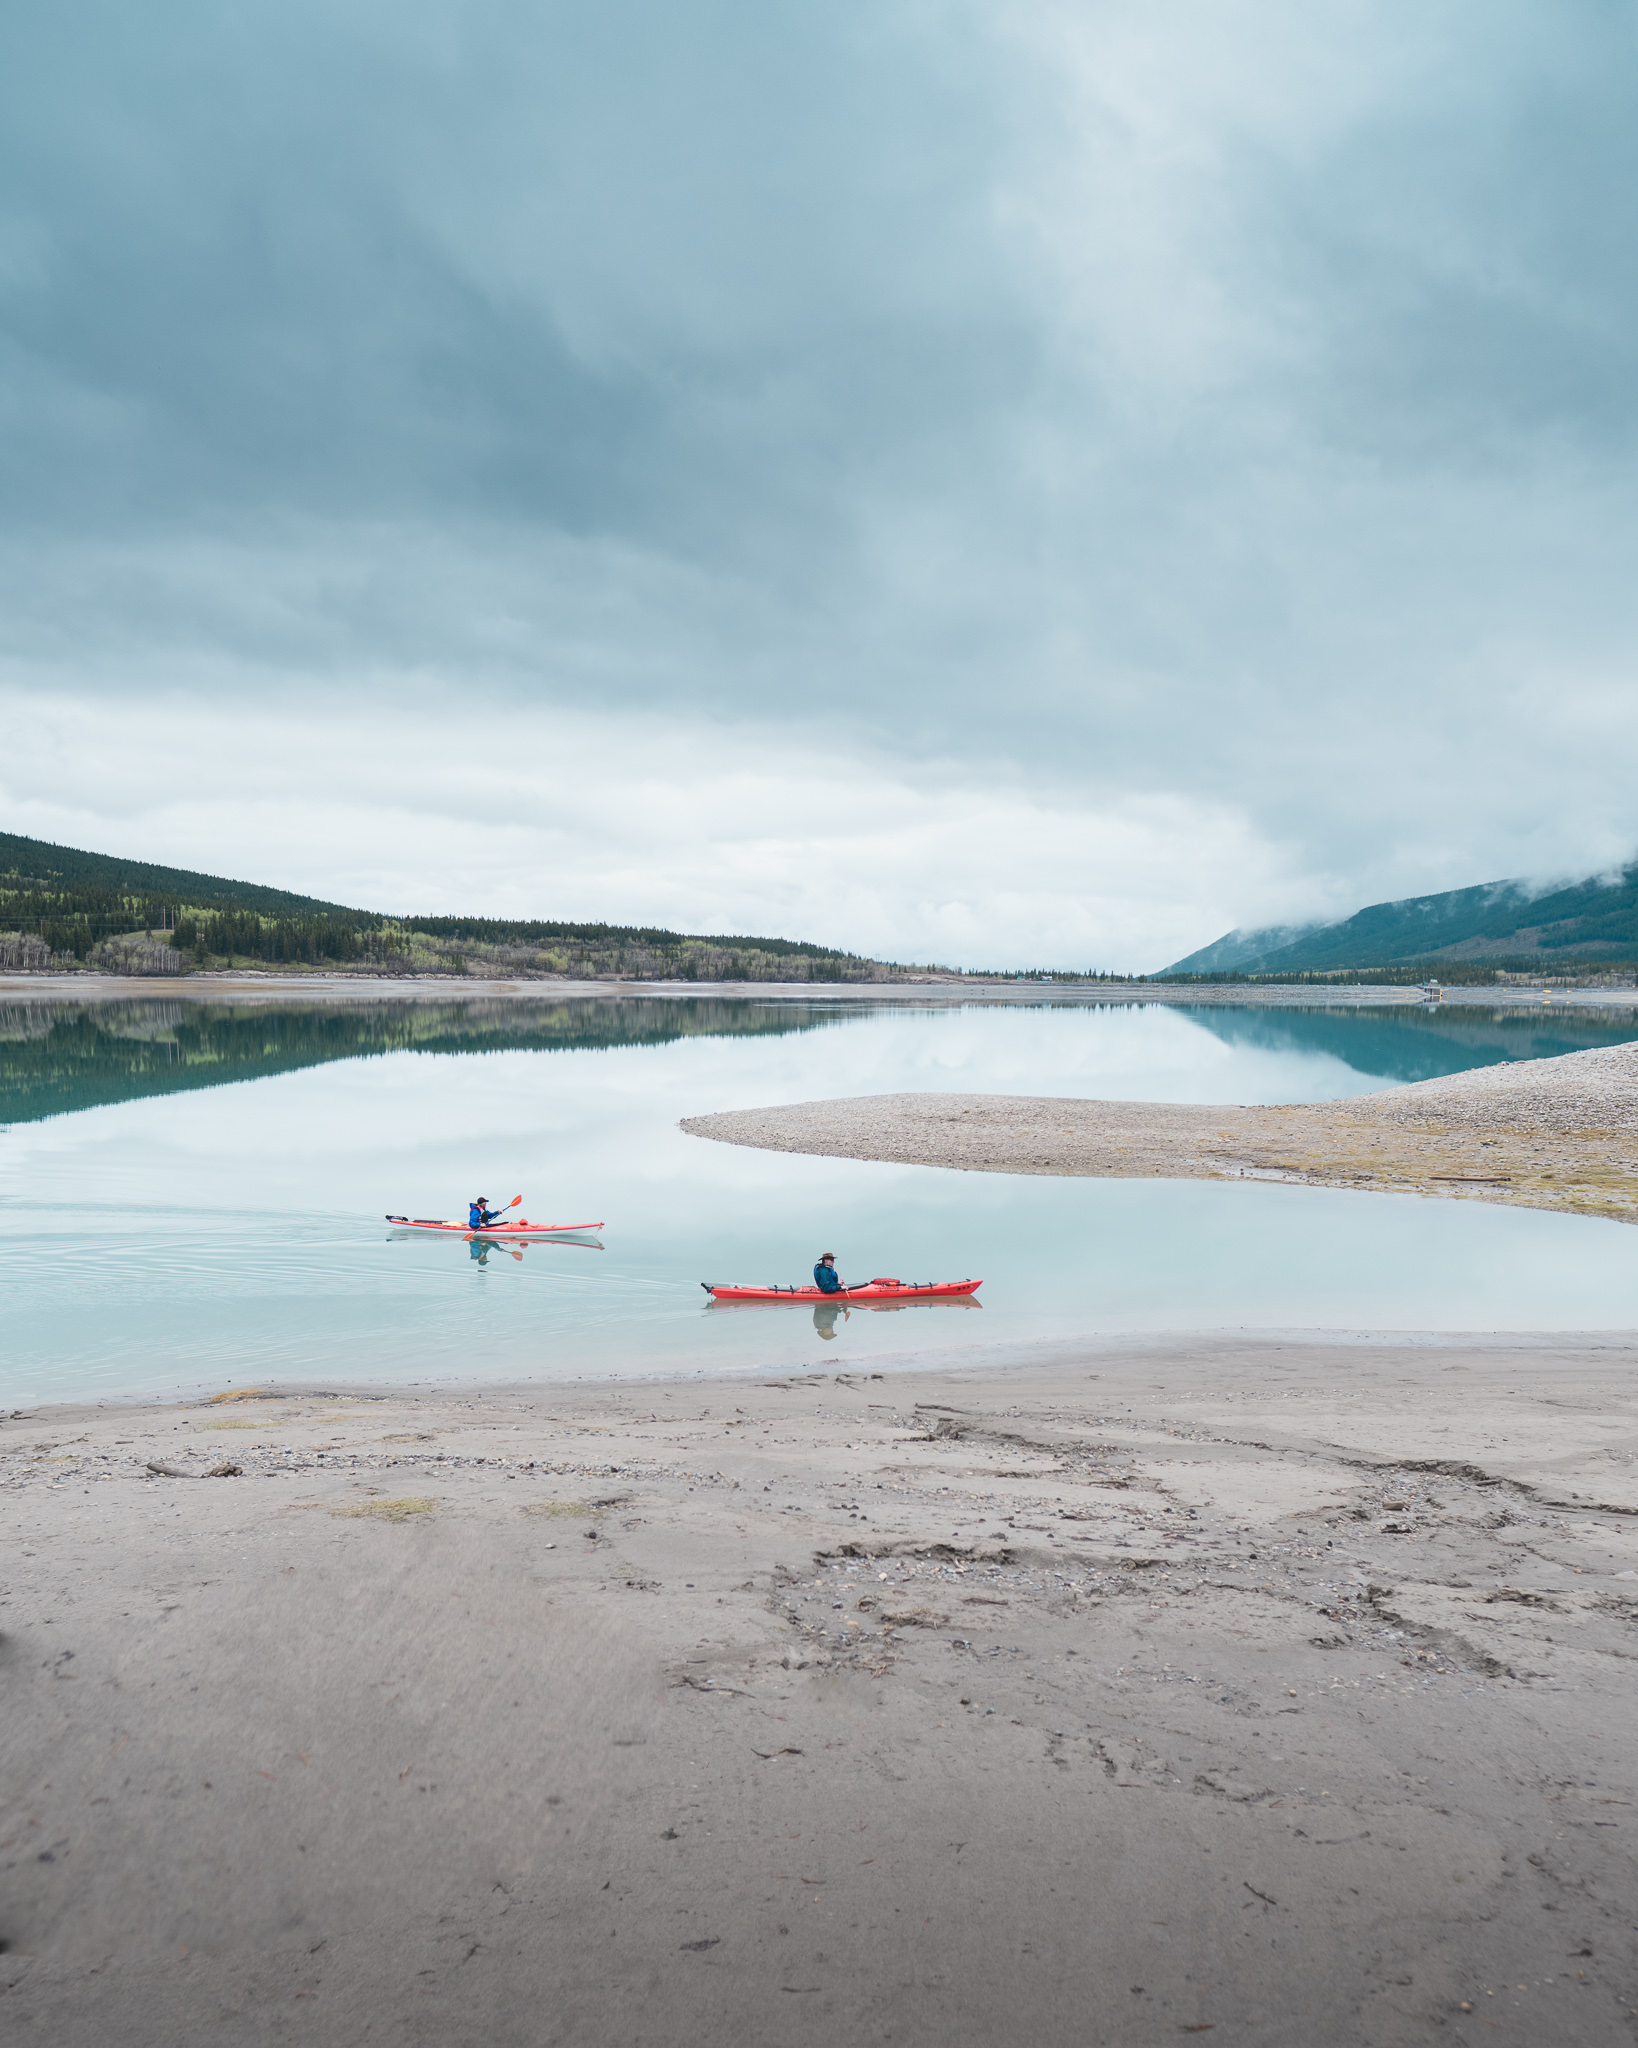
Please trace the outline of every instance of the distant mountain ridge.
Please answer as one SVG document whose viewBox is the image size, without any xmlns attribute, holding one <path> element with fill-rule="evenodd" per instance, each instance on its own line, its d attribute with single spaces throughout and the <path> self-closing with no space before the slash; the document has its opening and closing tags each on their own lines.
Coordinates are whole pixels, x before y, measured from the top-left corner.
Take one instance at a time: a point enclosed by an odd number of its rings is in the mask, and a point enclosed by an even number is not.
<svg viewBox="0 0 1638 2048">
<path fill-rule="evenodd" d="M 1570 954 L 1590 961 L 1638 959 L 1638 864 L 1635 860 L 1614 876 L 1597 875 L 1566 885 L 1542 887 L 1519 880 L 1503 880 L 1447 892 L 1370 905 L 1344 920 L 1307 926 L 1235 930 L 1162 970 L 1164 975 L 1227 973 L 1270 975 L 1376 969 L 1424 961 L 1493 962 L 1550 969 Z"/>
</svg>

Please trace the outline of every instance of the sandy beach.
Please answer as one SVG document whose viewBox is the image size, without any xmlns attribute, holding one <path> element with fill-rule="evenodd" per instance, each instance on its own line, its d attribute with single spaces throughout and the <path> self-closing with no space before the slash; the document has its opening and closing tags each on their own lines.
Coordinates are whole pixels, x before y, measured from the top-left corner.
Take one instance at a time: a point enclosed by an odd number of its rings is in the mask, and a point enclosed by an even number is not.
<svg viewBox="0 0 1638 2048">
<path fill-rule="evenodd" d="M 1260 2044 L 1630 2040 L 1638 1988 L 1633 1859 L 1638 1793 L 1638 1401 L 1633 1338 L 1321 1342 L 1291 1337 L 1084 1341 L 952 1369 L 463 1393 L 343 1391 L 13 1414 L 0 1432 L 10 1578 L 4 1595 L 0 1967 L 7 2039 L 64 2048 L 193 2041 L 434 2044 L 1163 2043 L 1189 2033 Z"/>
<path fill-rule="evenodd" d="M 1638 1043 L 1492 1066 L 1335 1102 L 1276 1107 L 1197 1105 L 947 1093 L 865 1096 L 686 1118 L 681 1128 L 700 1137 L 757 1148 L 976 1171 L 1126 1178 L 1247 1178 L 1470 1199 L 1638 1221 Z"/>
</svg>

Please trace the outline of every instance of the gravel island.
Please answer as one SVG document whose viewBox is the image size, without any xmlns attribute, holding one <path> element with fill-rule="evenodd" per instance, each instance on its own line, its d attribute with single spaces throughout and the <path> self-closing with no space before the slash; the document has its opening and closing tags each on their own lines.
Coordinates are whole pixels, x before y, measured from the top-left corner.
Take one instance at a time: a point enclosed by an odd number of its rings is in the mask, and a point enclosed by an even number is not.
<svg viewBox="0 0 1638 2048">
<path fill-rule="evenodd" d="M 1289 1106 L 1209 1106 L 1046 1097 L 920 1093 L 857 1097 L 698 1116 L 682 1121 L 684 1131 L 721 1142 L 773 1150 L 977 1171 L 1131 1178 L 1246 1178 L 1468 1198 L 1638 1221 L 1638 1049 L 1638 1043 L 1496 1065 L 1335 1102 Z"/>
</svg>

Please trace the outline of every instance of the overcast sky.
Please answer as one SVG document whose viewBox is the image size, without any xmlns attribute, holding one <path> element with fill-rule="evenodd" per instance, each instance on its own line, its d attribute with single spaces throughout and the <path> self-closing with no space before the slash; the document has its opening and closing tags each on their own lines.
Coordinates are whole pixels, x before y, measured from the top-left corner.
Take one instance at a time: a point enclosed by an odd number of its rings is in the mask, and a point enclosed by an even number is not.
<svg viewBox="0 0 1638 2048">
<path fill-rule="evenodd" d="M 0 63 L 0 825 L 69 843 L 270 881 L 373 907 L 592 918 L 795 935 L 909 959 L 1152 968 L 1236 925 L 1348 913 L 1368 901 L 1512 875 L 1587 873 L 1638 849 L 1638 12 L 1629 1 L 1117 0 L 879 0 L 859 8 L 772 0 L 170 0 L 12 0 Z"/>
</svg>

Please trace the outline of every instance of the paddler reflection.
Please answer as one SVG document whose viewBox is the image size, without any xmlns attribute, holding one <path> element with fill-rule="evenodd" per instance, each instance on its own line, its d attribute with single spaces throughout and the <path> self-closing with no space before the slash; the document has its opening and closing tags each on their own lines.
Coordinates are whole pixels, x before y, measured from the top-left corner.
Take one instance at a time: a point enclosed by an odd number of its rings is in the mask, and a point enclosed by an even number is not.
<svg viewBox="0 0 1638 2048">
<path fill-rule="evenodd" d="M 490 1252 L 496 1250 L 507 1253 L 515 1260 L 522 1262 L 523 1250 L 521 1246 L 474 1237 L 468 1240 L 470 1258 L 482 1267 L 487 1265 Z"/>
<path fill-rule="evenodd" d="M 813 1323 L 817 1334 L 826 1341 L 834 1341 L 836 1334 L 836 1323 L 839 1315 L 845 1319 L 851 1313 L 839 1303 L 820 1303 L 813 1308 Z"/>
</svg>

